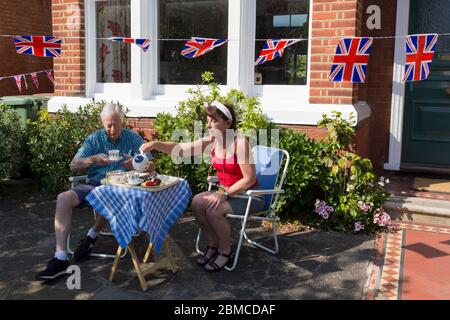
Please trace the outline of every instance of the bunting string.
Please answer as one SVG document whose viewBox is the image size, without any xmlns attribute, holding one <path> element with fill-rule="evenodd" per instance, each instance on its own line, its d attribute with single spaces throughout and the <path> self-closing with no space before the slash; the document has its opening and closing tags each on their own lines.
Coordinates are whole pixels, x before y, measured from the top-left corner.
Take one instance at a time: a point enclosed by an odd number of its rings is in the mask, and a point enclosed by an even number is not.
<svg viewBox="0 0 450 320">
<path fill-rule="evenodd" d="M 32 82 L 38 90 L 39 86 L 38 74 L 42 74 L 45 73 L 47 77 L 52 83 L 54 86 L 53 69 L 49 69 L 51 70 L 46 70 L 38 71 L 27 73 L 0 77 L 0 80 L 13 79 L 20 93 L 22 93 L 22 80 L 25 86 L 25 90 L 28 90 L 28 85 L 27 81 L 26 76 L 30 76 Z"/>
<path fill-rule="evenodd" d="M 349 36 L 334 36 L 332 37 L 322 37 L 300 38 L 282 38 L 285 40 L 310 41 L 315 40 L 336 40 L 347 37 Z M 370 38 L 377 39 L 405 39 L 410 35 L 405 35 L 403 36 L 374 36 Z M 188 41 L 193 38 L 157 38 L 156 41 Z M 119 37 L 113 36 L 115 37 L 93 37 L 93 39 L 98 40 L 106 40 L 113 41 L 114 38 L 123 38 Z M 255 41 L 264 41 L 276 39 L 280 38 L 258 38 L 256 39 L 249 39 L 248 41 L 254 42 Z M 66 37 L 57 37 L 63 39 L 86 39 L 86 37 L 64 36 Z M 221 38 L 227 41 L 239 41 L 242 39 L 236 38 Z M 446 33 L 437 33 L 438 37 L 446 36 L 450 36 L 450 32 Z M 0 37 L 15 37 L 18 35 L 0 35 Z M 353 36 L 356 37 L 366 37 L 364 36 Z M 218 39 L 216 38 L 205 38 L 208 39 Z M 125 38 L 130 38 L 128 37 L 122 37 Z"/>
</svg>

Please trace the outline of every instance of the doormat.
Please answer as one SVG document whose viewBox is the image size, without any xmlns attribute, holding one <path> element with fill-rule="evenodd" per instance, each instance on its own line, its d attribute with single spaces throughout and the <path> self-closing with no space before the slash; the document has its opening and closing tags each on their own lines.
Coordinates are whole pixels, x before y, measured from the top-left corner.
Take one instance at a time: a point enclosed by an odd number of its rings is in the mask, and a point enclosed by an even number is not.
<svg viewBox="0 0 450 320">
<path fill-rule="evenodd" d="M 437 192 L 450 193 L 450 180 L 438 179 L 422 178 L 416 177 L 414 183 L 414 188 L 420 190 L 426 191 Z"/>
</svg>

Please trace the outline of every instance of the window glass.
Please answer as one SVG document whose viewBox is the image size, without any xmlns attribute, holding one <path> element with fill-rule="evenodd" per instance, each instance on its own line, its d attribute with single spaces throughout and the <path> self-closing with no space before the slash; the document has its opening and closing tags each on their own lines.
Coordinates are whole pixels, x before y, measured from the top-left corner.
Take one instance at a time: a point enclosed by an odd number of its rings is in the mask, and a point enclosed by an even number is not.
<svg viewBox="0 0 450 320">
<path fill-rule="evenodd" d="M 227 44 L 217 47 L 213 50 L 203 55 L 196 58 L 187 58 L 180 55 L 186 41 L 192 37 L 197 37 L 221 39 L 227 38 L 228 24 L 228 0 L 160 0 L 159 3 L 159 80 L 159 84 L 192 84 L 201 83 L 201 74 L 204 70 L 213 72 L 216 80 L 222 84 L 226 84 L 227 64 Z M 167 40 L 165 39 L 184 39 L 182 40 Z"/>
<path fill-rule="evenodd" d="M 104 39 L 96 39 L 97 49 L 97 82 L 102 83 L 129 83 L 131 80 L 131 45 L 126 43 L 114 42 Z M 107 1 L 96 1 L 96 38 L 122 37 L 130 37 L 130 0 L 109 0 Z"/>
<path fill-rule="evenodd" d="M 302 38 L 307 39 L 309 32 L 309 0 L 257 0 L 256 28 L 255 61 L 259 56 L 265 42 L 261 39 L 273 39 Z M 255 67 L 255 84 L 284 85 L 305 85 L 307 80 L 308 46 L 308 41 L 301 41 L 286 48 L 282 57 L 264 63 Z"/>
</svg>

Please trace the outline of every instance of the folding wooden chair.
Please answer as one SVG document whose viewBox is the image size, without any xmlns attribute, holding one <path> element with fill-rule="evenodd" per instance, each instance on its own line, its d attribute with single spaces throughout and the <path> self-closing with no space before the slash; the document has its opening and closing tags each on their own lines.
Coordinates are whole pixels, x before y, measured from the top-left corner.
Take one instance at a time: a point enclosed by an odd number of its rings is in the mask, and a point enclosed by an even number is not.
<svg viewBox="0 0 450 320">
<path fill-rule="evenodd" d="M 237 264 L 243 239 L 255 246 L 273 254 L 277 253 L 279 249 L 278 245 L 276 227 L 276 222 L 279 221 L 279 217 L 275 215 L 275 211 L 280 195 L 285 192 L 282 188 L 286 175 L 290 159 L 289 153 L 285 150 L 259 145 L 252 148 L 252 152 L 256 168 L 256 173 L 261 189 L 259 190 L 247 190 L 245 194 L 249 196 L 245 213 L 240 215 L 238 214 L 227 214 L 226 217 L 233 218 L 241 220 L 241 228 L 239 236 L 239 240 L 236 248 L 234 261 L 232 267 L 225 267 L 226 270 L 230 271 L 234 270 Z M 274 243 L 274 247 L 270 248 L 254 241 L 250 239 L 246 233 L 247 222 L 251 220 L 263 221 L 263 220 L 272 222 L 272 234 Z M 263 211 L 252 214 L 249 213 L 253 196 L 264 195 L 265 199 L 265 206 Z M 196 244 L 196 251 L 200 254 L 204 254 L 199 248 L 199 243 L 201 236 L 201 230 L 199 227 Z M 210 176 L 208 179 L 210 191 L 214 184 L 218 182 L 217 177 Z M 283 168 L 281 177 L 279 177 L 280 168 Z M 282 165 L 284 159 L 284 167 Z"/>
</svg>

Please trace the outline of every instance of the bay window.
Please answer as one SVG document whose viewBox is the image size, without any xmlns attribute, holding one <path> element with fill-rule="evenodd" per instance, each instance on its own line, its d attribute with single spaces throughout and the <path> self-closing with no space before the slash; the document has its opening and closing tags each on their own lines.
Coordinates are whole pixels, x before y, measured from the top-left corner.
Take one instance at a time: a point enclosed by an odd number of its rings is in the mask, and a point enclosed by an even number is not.
<svg viewBox="0 0 450 320">
<path fill-rule="evenodd" d="M 211 71 L 222 89 L 236 88 L 262 99 L 263 106 L 269 100 L 275 109 L 279 104 L 277 97 L 282 96 L 283 100 L 293 104 L 308 103 L 309 95 L 308 79 L 309 57 L 308 41 L 301 41 L 285 49 L 283 57 L 265 63 L 259 66 L 254 65 L 264 43 L 263 39 L 292 38 L 308 39 L 310 32 L 310 10 L 313 0 L 106 0 L 86 0 L 86 32 L 87 96 L 102 99 L 116 99 L 122 101 L 127 99 L 141 110 L 154 105 L 161 108 L 174 105 L 185 96 L 186 89 L 193 85 L 201 83 L 201 72 Z M 199 37 L 219 39 L 229 39 L 227 43 L 197 58 L 187 58 L 180 55 L 186 41 L 192 37 Z M 145 53 L 136 45 L 109 41 L 105 38 L 114 36 L 140 38 L 149 38 L 151 42 L 149 51 Z"/>
</svg>

